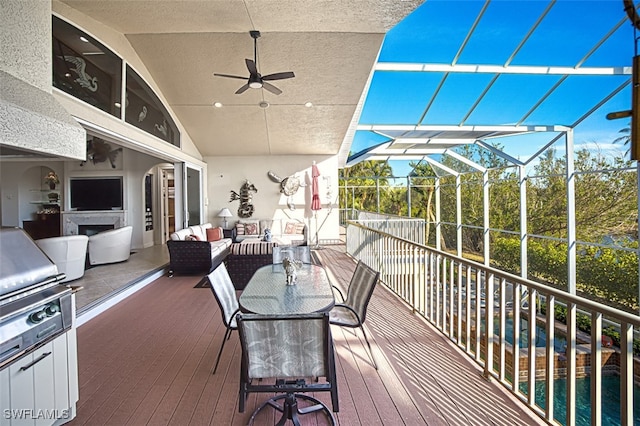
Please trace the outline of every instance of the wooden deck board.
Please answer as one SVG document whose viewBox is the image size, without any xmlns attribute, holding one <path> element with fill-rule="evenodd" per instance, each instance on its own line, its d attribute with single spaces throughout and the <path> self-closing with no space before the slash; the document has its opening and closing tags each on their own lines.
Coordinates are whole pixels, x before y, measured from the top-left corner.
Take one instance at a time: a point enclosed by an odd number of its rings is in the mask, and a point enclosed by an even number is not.
<svg viewBox="0 0 640 426">
<path fill-rule="evenodd" d="M 226 343 L 217 373 L 211 374 L 224 333 L 218 306 L 210 290 L 205 288 L 193 288 L 200 278 L 177 276 L 173 278 L 162 277 L 78 329 L 80 397 L 76 418 L 70 425 L 143 425 L 245 425 L 256 407 L 268 398 L 270 394 L 249 394 L 244 414 L 238 412 L 240 348 L 236 331 Z M 487 382 L 475 365 L 436 330 L 413 313 L 385 288 L 376 288 L 365 324 L 379 370 L 374 370 L 360 330 L 332 327 L 335 346 L 340 411 L 336 415 L 339 425 L 512 425 L 517 418 L 519 424 L 541 424 L 539 420 L 505 395 L 498 384 Z M 339 250 L 328 248 L 316 252 L 335 282 L 346 288 L 355 266 L 354 262 Z M 280 415 L 272 411 L 261 415 L 256 424 L 273 424 Z M 324 424 L 320 415 L 304 417 L 304 426 Z M 313 395 L 330 404 L 329 393 L 317 393 Z"/>
</svg>

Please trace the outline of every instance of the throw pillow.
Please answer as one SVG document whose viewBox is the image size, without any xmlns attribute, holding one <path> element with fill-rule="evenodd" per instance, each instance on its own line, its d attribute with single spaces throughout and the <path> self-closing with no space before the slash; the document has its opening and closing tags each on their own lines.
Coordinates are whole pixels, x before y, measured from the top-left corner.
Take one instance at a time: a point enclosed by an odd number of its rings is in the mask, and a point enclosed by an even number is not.
<svg viewBox="0 0 640 426">
<path fill-rule="evenodd" d="M 223 239 L 224 236 L 222 227 L 218 227 L 214 228 L 210 228 L 206 229 L 207 237 L 207 241 L 211 242 L 216 241 Z"/>
<path fill-rule="evenodd" d="M 287 222 L 285 226 L 284 233 L 285 234 L 294 234 L 296 230 L 296 222 Z"/>
<path fill-rule="evenodd" d="M 265 233 L 263 232 L 267 229 L 272 229 L 273 221 L 274 220 L 270 220 L 264 219 L 263 220 L 259 220 L 259 225 L 261 233 Z"/>
<path fill-rule="evenodd" d="M 257 223 L 245 223 L 244 225 L 245 231 L 245 235 L 259 235 L 259 227 Z"/>
<path fill-rule="evenodd" d="M 305 227 L 304 223 L 297 223 L 295 229 L 295 233 L 298 234 L 303 234 L 304 232 Z"/>
<path fill-rule="evenodd" d="M 245 228 L 243 223 L 237 223 L 236 226 L 236 235 L 245 235 Z"/>
<path fill-rule="evenodd" d="M 200 241 L 200 238 L 196 235 L 195 235 L 192 234 L 185 237 L 185 240 L 190 241 Z"/>
<path fill-rule="evenodd" d="M 256 219 L 241 219 L 239 222 L 243 224 L 245 227 L 245 235 L 247 235 L 246 228 L 247 225 L 251 224 L 255 224 L 257 229 L 258 229 L 258 234 L 260 234 L 262 228 L 260 228 L 260 221 Z"/>
</svg>

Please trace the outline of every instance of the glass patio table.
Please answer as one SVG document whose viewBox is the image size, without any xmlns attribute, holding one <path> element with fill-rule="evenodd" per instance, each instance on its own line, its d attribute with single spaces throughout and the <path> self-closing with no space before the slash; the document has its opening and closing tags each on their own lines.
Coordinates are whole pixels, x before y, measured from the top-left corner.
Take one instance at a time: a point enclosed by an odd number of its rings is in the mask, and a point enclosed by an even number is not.
<svg viewBox="0 0 640 426">
<path fill-rule="evenodd" d="M 286 275 L 281 263 L 262 267 L 254 273 L 239 298 L 240 311 L 261 314 L 299 314 L 315 312 L 328 312 L 333 307 L 335 302 L 331 285 L 325 270 L 319 266 L 307 264 L 302 265 L 297 271 L 297 283 L 293 285 L 286 285 Z"/>
</svg>

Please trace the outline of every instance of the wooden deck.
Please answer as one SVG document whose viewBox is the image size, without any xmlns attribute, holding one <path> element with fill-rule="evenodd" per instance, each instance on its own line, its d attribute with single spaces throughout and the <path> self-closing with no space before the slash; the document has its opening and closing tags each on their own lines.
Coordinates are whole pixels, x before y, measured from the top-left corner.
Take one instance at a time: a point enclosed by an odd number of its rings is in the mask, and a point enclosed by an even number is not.
<svg viewBox="0 0 640 426">
<path fill-rule="evenodd" d="M 76 417 L 70 425 L 245 425 L 254 409 L 266 398 L 266 394 L 250 395 L 245 413 L 238 413 L 238 391 L 240 348 L 236 332 L 226 344 L 217 374 L 211 373 L 224 331 L 219 310 L 209 288 L 194 288 L 200 277 L 163 277 L 78 328 L 80 398 Z M 340 411 L 335 415 L 340 425 L 524 425 L 545 423 L 513 400 L 498 384 L 485 380 L 476 366 L 452 344 L 417 316 L 384 287 L 378 286 L 372 299 L 366 325 L 379 369 L 374 370 L 359 332 L 332 326 L 335 341 Z M 344 253 L 344 246 L 331 246 L 315 252 L 334 280 L 345 288 L 356 264 Z M 255 424 L 273 424 L 276 416 L 261 419 Z M 324 424 L 318 418 L 305 418 L 304 424 Z M 319 398 L 329 404 L 328 394 L 315 394 Z"/>
</svg>

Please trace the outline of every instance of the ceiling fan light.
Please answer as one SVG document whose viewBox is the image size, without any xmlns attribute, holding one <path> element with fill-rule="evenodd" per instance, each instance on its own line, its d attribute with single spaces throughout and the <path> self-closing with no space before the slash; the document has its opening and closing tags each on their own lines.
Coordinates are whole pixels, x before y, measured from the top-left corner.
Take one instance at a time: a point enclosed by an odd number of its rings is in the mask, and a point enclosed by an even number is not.
<svg viewBox="0 0 640 426">
<path fill-rule="evenodd" d="M 249 78 L 248 83 L 249 87 L 252 88 L 257 89 L 262 88 L 263 84 L 262 80 L 259 75 L 251 74 Z"/>
</svg>

